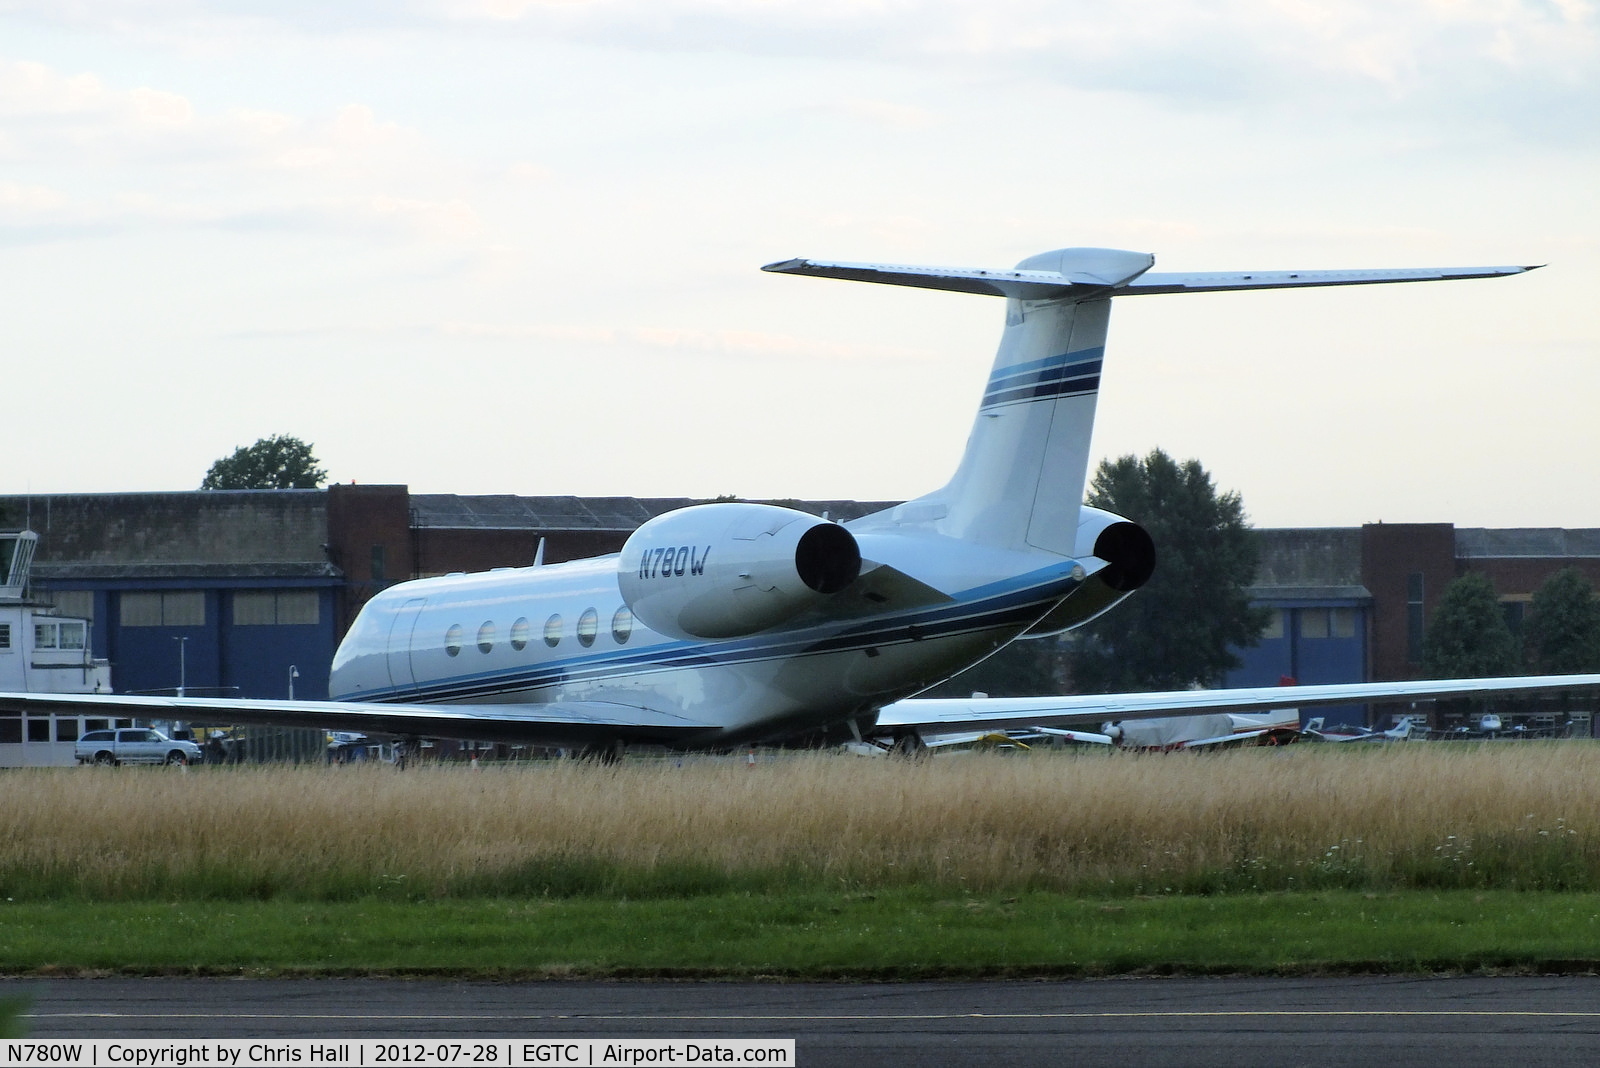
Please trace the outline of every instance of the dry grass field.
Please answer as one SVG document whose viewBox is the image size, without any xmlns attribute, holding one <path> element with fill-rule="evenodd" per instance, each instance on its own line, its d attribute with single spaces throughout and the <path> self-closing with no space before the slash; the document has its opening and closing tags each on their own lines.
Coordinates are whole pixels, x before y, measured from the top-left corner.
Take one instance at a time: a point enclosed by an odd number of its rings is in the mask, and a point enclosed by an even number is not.
<svg viewBox="0 0 1600 1068">
<path fill-rule="evenodd" d="M 647 896 L 746 889 L 944 886 L 978 892 L 1035 890 L 1128 894 L 1213 893 L 1260 890 L 1446 888 L 1600 890 L 1600 745 L 1569 743 L 1301 746 L 1195 755 L 1063 754 L 941 756 L 918 764 L 826 754 L 774 756 L 751 768 L 741 759 L 637 759 L 612 767 L 566 762 L 490 767 L 342 767 L 22 770 L 0 774 L 0 892 L 19 901 L 48 899 L 457 897 L 510 894 Z"/>
</svg>

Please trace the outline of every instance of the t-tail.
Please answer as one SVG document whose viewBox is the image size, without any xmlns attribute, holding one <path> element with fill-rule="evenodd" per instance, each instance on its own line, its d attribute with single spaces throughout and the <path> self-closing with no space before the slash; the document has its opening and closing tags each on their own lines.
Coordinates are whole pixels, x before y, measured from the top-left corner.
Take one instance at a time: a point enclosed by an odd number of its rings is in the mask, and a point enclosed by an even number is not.
<svg viewBox="0 0 1600 1068">
<path fill-rule="evenodd" d="M 765 266 L 769 271 L 1001 296 L 1007 300 L 1005 328 L 963 457 L 953 477 L 943 488 L 900 506 L 893 516 L 901 524 L 926 524 L 942 534 L 985 546 L 1072 556 L 1085 556 L 1113 517 L 1082 507 L 1112 297 L 1129 295 L 1405 282 L 1518 274 L 1533 267 L 1155 274 L 1152 254 L 1096 248 L 1068 248 L 1028 257 L 1011 270 L 956 269 L 794 259 Z"/>
</svg>

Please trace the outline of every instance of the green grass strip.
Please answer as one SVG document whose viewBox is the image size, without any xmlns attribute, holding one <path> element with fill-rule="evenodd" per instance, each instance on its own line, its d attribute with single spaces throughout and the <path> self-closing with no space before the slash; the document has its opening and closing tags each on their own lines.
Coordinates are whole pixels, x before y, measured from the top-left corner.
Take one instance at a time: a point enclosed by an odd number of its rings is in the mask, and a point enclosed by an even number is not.
<svg viewBox="0 0 1600 1068">
<path fill-rule="evenodd" d="M 640 901 L 596 898 L 324 902 L 262 901 L 93 904 L 0 904 L 0 972 L 13 975 L 114 974 L 455 976 L 481 978 L 767 978 L 796 980 L 1094 976 L 1145 974 L 1289 974 L 1466 971 L 1593 971 L 1600 967 L 1600 894 L 1489 892 L 1324 893 L 1097 899 L 1042 893 L 965 897 L 925 889 L 862 894 L 714 895 Z"/>
</svg>

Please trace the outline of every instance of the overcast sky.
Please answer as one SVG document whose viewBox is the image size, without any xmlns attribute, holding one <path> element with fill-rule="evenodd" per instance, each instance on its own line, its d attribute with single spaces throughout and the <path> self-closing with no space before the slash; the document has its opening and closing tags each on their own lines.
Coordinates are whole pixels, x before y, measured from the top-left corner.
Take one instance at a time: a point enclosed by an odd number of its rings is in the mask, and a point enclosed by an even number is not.
<svg viewBox="0 0 1600 1068">
<path fill-rule="evenodd" d="M 1003 321 L 1000 300 L 765 274 L 759 265 L 793 256 L 1006 268 L 1032 253 L 1075 244 L 1152 251 L 1159 271 L 1549 263 L 1518 278 L 1382 288 L 1139 298 L 1115 306 L 1095 438 L 1096 458 L 1160 449 L 1200 460 L 1261 526 L 1443 521 L 1465 526 L 1600 526 L 1600 18 L 1595 0 L 1151 0 L 1134 5 L 1028 0 L 321 0 L 0 0 L 0 390 L 12 443 L 2 493 L 194 489 L 213 459 L 274 432 L 311 441 L 333 480 L 407 484 L 419 492 L 903 499 L 942 485 L 963 447 Z"/>
</svg>

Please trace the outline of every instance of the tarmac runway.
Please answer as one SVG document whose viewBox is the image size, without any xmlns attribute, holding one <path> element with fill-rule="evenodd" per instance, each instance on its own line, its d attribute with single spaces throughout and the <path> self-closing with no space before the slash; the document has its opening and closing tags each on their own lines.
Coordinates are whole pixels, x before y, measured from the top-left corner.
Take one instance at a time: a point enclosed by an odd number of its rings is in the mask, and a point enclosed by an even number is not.
<svg viewBox="0 0 1600 1068">
<path fill-rule="evenodd" d="M 1600 978 L 1592 977 L 1389 977 L 1288 979 L 1133 979 L 1066 982 L 854 984 L 588 982 L 486 983 L 416 980 L 49 979 L 0 981 L 0 997 L 28 994 L 34 1000 L 24 1022 L 32 1038 L 401 1038 L 406 1037 L 795 1038 L 800 1066 L 993 1065 L 1381 1065 L 1387 1068 L 1427 1061 L 1456 1068 L 1478 1065 L 1592 1065 L 1600 1062 Z"/>
</svg>

